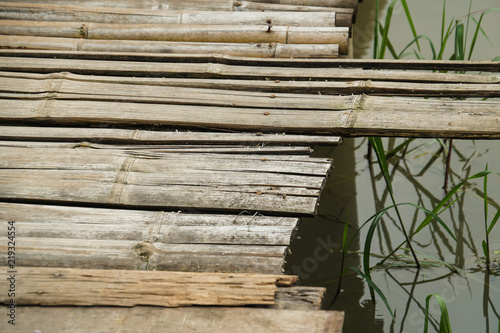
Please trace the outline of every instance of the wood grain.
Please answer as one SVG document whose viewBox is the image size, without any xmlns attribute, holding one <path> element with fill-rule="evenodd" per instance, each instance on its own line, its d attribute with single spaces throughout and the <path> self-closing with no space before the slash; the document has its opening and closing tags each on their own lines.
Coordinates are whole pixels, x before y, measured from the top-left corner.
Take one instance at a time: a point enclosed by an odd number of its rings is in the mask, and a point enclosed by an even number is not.
<svg viewBox="0 0 500 333">
<path fill-rule="evenodd" d="M 70 268 L 16 267 L 19 278 L 16 282 L 16 305 L 41 305 L 58 306 L 62 305 L 93 306 L 125 306 L 148 305 L 168 307 L 176 307 L 198 305 L 234 306 L 275 304 L 275 295 L 278 289 L 277 285 L 290 286 L 296 281 L 298 277 L 283 275 L 278 276 L 249 274 L 195 273 L 110 270 L 95 270 Z M 6 304 L 11 299 L 6 295 L 1 295 L 0 303 Z M 8 288 L 9 281 L 3 278 L 0 282 L 0 287 Z M 8 267 L 2 267 L 6 272 Z"/>
<path fill-rule="evenodd" d="M 342 333 L 343 312 L 329 311 L 282 310 L 255 308 L 210 307 L 165 308 L 140 306 L 130 308 L 104 307 L 60 307 L 18 306 L 17 311 L 22 320 L 16 321 L 15 329 L 8 324 L 6 320 L 0 321 L 0 330 L 10 330 L 15 333 L 30 332 L 35 328 L 43 332 L 64 332 L 85 333 L 90 331 L 135 333 L 139 326 L 143 332 L 161 332 L 166 330 L 183 333 L 198 331 L 210 333 L 231 333 L 235 332 L 248 333 L 258 332 L 267 333 L 283 332 L 294 333 Z"/>
</svg>

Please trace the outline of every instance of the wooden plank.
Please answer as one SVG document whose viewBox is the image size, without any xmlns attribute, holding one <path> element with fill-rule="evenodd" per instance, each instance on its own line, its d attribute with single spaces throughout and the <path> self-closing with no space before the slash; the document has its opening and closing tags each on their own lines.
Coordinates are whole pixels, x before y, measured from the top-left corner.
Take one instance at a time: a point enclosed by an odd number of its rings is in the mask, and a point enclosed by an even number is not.
<svg viewBox="0 0 500 333">
<path fill-rule="evenodd" d="M 148 146 L 141 146 L 140 149 L 146 149 L 152 145 L 183 144 L 187 145 L 194 144 L 209 144 L 214 145 L 231 144 L 261 146 L 299 145 L 312 146 L 324 145 L 329 146 L 338 146 L 342 141 L 340 137 L 334 136 L 323 136 L 293 135 L 282 133 L 267 134 L 263 133 L 256 133 L 252 134 L 242 133 L 200 132 L 192 132 L 136 130 L 113 128 L 48 127 L 36 126 L 29 127 L 23 126 L 0 126 L 0 140 L 48 141 L 71 142 L 90 141 L 98 143 L 116 143 L 127 144 L 124 148 L 134 144 L 148 144 Z M 164 147 L 152 146 L 151 148 L 166 148 Z"/>
<path fill-rule="evenodd" d="M 280 288 L 276 294 L 276 304 L 273 308 L 283 309 L 306 310 L 311 310 L 324 308 L 325 295 L 320 288 L 314 287 L 302 286 L 298 287 Z"/>
<path fill-rule="evenodd" d="M 334 96 L 322 96 L 331 98 L 332 106 L 330 110 L 235 108 L 200 106 L 195 108 L 184 105 L 166 105 L 129 103 L 61 101 L 57 100 L 38 101 L 22 100 L 1 100 L 0 118 L 4 121 L 30 121 L 72 124 L 87 122 L 105 122 L 111 124 L 145 124 L 205 127 L 224 129 L 262 131 L 278 131 L 308 133 L 329 133 L 335 135 L 358 136 L 372 135 L 413 137 L 498 138 L 500 134 L 500 110 L 498 101 L 450 101 L 353 95 L 340 97 Z M 109 110 L 120 110 L 115 114 Z"/>
<path fill-rule="evenodd" d="M 66 22 L 0 20 L 0 34 L 7 35 L 57 37 L 114 40 L 142 40 L 165 41 L 194 42 L 229 43 L 270 43 L 274 42 L 286 44 L 338 44 L 340 54 L 348 54 L 349 27 L 313 27 L 291 26 L 274 26 L 270 29 L 268 24 L 260 25 L 221 25 L 165 24 L 137 24 L 133 25 L 121 24 Z"/>
<path fill-rule="evenodd" d="M 243 66 L 207 63 L 158 63 L 115 61 L 35 58 L 28 60 L 22 57 L 3 57 L 0 66 L 1 71 L 41 73 L 70 72 L 75 74 L 96 75 L 135 76 L 169 78 L 210 78 L 225 79 L 282 80 L 300 80 L 304 81 L 315 80 L 362 80 L 426 82 L 469 83 L 496 84 L 500 82 L 500 77 L 496 75 L 433 73 L 419 72 L 373 71 L 333 68 L 299 68 L 291 67 Z"/>
<path fill-rule="evenodd" d="M 78 239 L 25 237 L 21 236 L 16 237 L 17 245 L 16 264 L 20 266 L 37 267 L 60 267 L 90 269 L 112 269 L 135 270 L 168 271 L 199 272 L 250 273 L 273 274 L 282 274 L 284 257 L 287 246 L 239 245 L 199 244 L 169 244 L 157 242 L 141 242 L 130 240 L 98 240 Z M 6 263 L 7 243 L 0 245 L 2 252 L 1 260 Z M 3 220 L 0 224 L 4 225 Z"/>
<path fill-rule="evenodd" d="M 124 306 L 149 305 L 167 307 L 175 307 L 197 305 L 239 306 L 275 304 L 275 295 L 279 286 L 291 286 L 299 277 L 283 275 L 279 276 L 252 274 L 195 273 L 111 270 L 98 270 L 67 268 L 23 267 L 16 266 L 16 274 L 20 275 L 16 282 L 16 305 L 41 305 L 58 306 L 62 305 L 79 306 Z M 0 279 L 0 287 L 7 291 L 10 282 L 6 279 Z M 7 304 L 11 301 L 8 295 L 0 295 L 0 303 Z M 2 267 L 4 271 L 9 271 L 9 267 Z"/>
<path fill-rule="evenodd" d="M 15 221 L 23 237 L 46 238 L 76 239 L 80 242 L 84 240 L 130 240 L 138 242 L 158 242 L 168 244 L 195 244 L 289 246 L 290 237 L 298 222 L 298 218 L 277 217 L 246 213 L 239 215 L 201 214 L 193 212 L 189 214 L 177 212 L 126 210 L 61 206 L 33 205 L 10 203 L 0 203 L 0 219 L 4 221 Z"/>
<path fill-rule="evenodd" d="M 138 306 L 130 308 L 102 307 L 58 307 L 20 306 L 16 308 L 18 319 L 15 326 L 8 324 L 6 319 L 0 321 L 0 327 L 1 331 L 18 332 L 30 332 L 36 329 L 42 332 L 64 332 L 85 333 L 90 331 L 97 332 L 121 332 L 128 333 L 136 332 L 139 326 L 143 332 L 159 332 L 167 330 L 183 333 L 197 331 L 211 333 L 231 333 L 235 332 L 248 333 L 258 332 L 267 333 L 283 332 L 294 333 L 308 332 L 313 333 L 342 333 L 343 312 L 322 311 L 281 310 L 256 308 L 208 307 L 168 308 Z"/>
<path fill-rule="evenodd" d="M 190 55 L 134 53 L 79 52 L 64 51 L 24 50 L 0 50 L 0 56 L 5 57 L 51 58 L 58 59 L 103 60 L 125 61 L 172 62 L 180 63 L 184 62 L 195 63 L 207 62 L 231 65 L 241 65 L 270 67 L 323 68 L 340 68 L 408 70 L 445 71 L 457 71 L 500 72 L 500 61 L 487 60 L 475 61 L 422 60 L 388 59 L 284 59 L 236 57 L 225 55 L 202 55 L 196 54 Z"/>
<path fill-rule="evenodd" d="M 198 11 L 147 10 L 127 9 L 98 7 L 90 8 L 74 6 L 58 6 L 47 4 L 24 4 L 5 2 L 0 2 L 0 19 L 4 20 L 78 22 L 112 23 L 127 24 L 161 24 L 165 25 L 172 24 L 203 25 L 266 25 L 271 24 L 276 26 L 329 27 L 336 27 L 336 12 L 306 12 L 302 13 L 292 12 L 234 12 Z M 343 14 L 352 14 L 352 10 L 342 9 Z"/>
<path fill-rule="evenodd" d="M 333 58 L 338 57 L 339 51 L 339 45 L 335 44 L 304 44 L 260 43 L 200 43 L 180 42 L 146 41 L 93 40 L 74 38 L 65 38 L 12 36 L 2 35 L 0 38 L 0 47 L 11 49 L 32 49 L 55 50 L 82 51 L 129 52 L 140 52 L 190 54 L 223 54 L 235 56 L 256 57 L 265 57 L 286 58 L 290 57 L 299 58 L 303 57 L 308 58 Z"/>
</svg>

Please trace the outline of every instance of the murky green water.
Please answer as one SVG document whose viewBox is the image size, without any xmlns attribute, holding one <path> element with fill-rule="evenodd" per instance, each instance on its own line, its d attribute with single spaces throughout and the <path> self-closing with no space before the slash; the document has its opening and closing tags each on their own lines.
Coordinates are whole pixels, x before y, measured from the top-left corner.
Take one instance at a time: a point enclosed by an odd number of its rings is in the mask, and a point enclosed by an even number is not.
<svg viewBox="0 0 500 333">
<path fill-rule="evenodd" d="M 372 277 L 385 294 L 395 314 L 395 322 L 378 296 L 373 304 L 366 284 L 352 272 L 345 273 L 338 298 L 332 303 L 339 284 L 341 239 L 344 225 L 347 219 L 352 233 L 378 210 L 391 205 L 378 164 L 368 162 L 366 139 L 346 139 L 341 149 L 316 149 L 315 155 L 334 157 L 336 167 L 321 198 L 319 218 L 302 220 L 297 239 L 292 243 L 292 253 L 286 268 L 289 273 L 298 274 L 303 285 L 327 286 L 329 308 L 346 311 L 345 332 L 423 332 L 425 300 L 429 294 L 439 294 L 446 302 L 454 332 L 500 332 L 500 224 L 490 234 L 490 250 L 494 262 L 492 274 L 486 272 L 481 242 L 485 237 L 484 225 L 483 180 L 477 179 L 466 184 L 461 197 L 449 210 L 440 215 L 457 238 L 457 243 L 439 226 L 432 225 L 415 236 L 414 245 L 421 258 L 431 255 L 459 268 L 460 274 L 429 260 L 427 267 L 420 270 L 401 261 L 373 271 Z M 398 203 L 409 202 L 432 209 L 445 194 L 443 189 L 446 157 L 438 140 L 423 139 L 414 141 L 405 157 L 391 159 L 391 168 L 394 172 L 393 184 Z M 490 170 L 500 171 L 500 146 L 498 141 L 480 141 L 454 140 L 450 186 L 484 169 L 488 162 Z M 409 0 L 409 5 L 419 33 L 432 34 L 439 39 L 442 3 L 438 1 Z M 380 261 L 379 255 L 386 254 L 404 240 L 395 215 L 392 211 L 381 224 L 371 249 L 373 266 Z M 486 16 L 484 29 L 489 35 L 494 48 L 482 37 L 473 59 L 490 59 L 500 55 L 500 12 Z M 370 58 L 369 36 L 372 26 L 360 26 L 360 22 L 366 22 L 372 13 L 369 0 L 361 4 L 356 32 L 364 31 L 368 34 L 357 39 L 357 56 Z M 411 39 L 411 33 L 401 10 L 394 15 L 392 41 L 399 49 Z M 490 222 L 500 205 L 500 176 L 489 176 L 488 189 Z M 354 252 L 362 251 L 366 234 L 365 229 L 353 246 L 344 266 L 361 266 L 361 256 Z M 412 207 L 401 208 L 406 229 L 414 228 L 425 218 Z M 465 15 L 468 11 L 469 1 L 448 1 L 448 19 Z M 473 0 L 473 11 L 500 5 L 498 0 Z M 438 331 L 440 314 L 436 305 L 431 301 L 431 331 Z M 386 149 L 397 146 L 403 139 L 385 139 Z"/>
</svg>

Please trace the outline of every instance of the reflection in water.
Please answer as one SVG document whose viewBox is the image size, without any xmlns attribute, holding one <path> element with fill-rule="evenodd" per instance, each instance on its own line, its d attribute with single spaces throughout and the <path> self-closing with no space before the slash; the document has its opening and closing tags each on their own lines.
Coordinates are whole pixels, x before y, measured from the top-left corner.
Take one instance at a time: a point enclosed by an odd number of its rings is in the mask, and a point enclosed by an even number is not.
<svg viewBox="0 0 500 333">
<path fill-rule="evenodd" d="M 365 293 L 363 281 L 351 272 L 347 272 L 342 282 L 342 291 L 336 302 L 332 305 L 339 283 L 341 263 L 342 236 L 345 222 L 348 218 L 350 229 L 350 239 L 358 228 L 356 193 L 355 154 L 354 140 L 345 140 L 341 148 L 316 148 L 313 156 L 330 157 L 334 159 L 335 168 L 332 176 L 328 178 L 321 196 L 318 216 L 314 218 L 303 218 L 296 235 L 291 244 L 291 253 L 287 258 L 285 272 L 289 274 L 297 274 L 300 278 L 300 284 L 312 286 L 323 286 L 327 288 L 327 296 L 326 303 L 330 309 L 346 311 L 344 332 L 383 332 L 383 325 L 380 321 L 375 319 L 375 309 L 371 301 L 362 299 Z M 360 257 L 356 254 L 348 254 L 343 267 L 360 266 Z M 355 240 L 350 249 L 355 251 L 359 250 L 359 243 Z"/>
</svg>

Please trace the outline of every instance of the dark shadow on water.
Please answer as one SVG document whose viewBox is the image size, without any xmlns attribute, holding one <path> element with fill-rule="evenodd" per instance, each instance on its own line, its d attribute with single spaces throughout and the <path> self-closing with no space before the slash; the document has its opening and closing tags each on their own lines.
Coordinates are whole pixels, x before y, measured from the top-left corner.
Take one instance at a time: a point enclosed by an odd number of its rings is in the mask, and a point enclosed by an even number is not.
<svg viewBox="0 0 500 333">
<path fill-rule="evenodd" d="M 358 228 L 358 222 L 356 196 L 356 188 L 355 153 L 354 140 L 346 139 L 341 147 L 335 148 L 316 147 L 313 156 L 334 158 L 334 170 L 328 179 L 320 198 L 319 213 L 316 218 L 302 218 L 297 233 L 291 244 L 291 253 L 287 258 L 285 269 L 286 274 L 294 274 L 299 276 L 301 285 L 314 286 L 322 286 L 327 288 L 327 297 L 325 303 L 330 310 L 338 310 L 346 312 L 344 327 L 344 332 L 383 332 L 383 321 L 375 319 L 375 308 L 371 301 L 362 301 L 365 291 L 365 283 L 351 271 L 347 271 L 342 282 L 342 291 L 332 305 L 337 289 L 341 272 L 341 260 L 342 238 L 345 223 L 348 218 L 350 238 Z M 359 267 L 361 258 L 356 254 L 348 254 L 345 259 L 344 268 L 351 266 Z M 351 246 L 350 250 L 355 251 L 359 250 L 359 243 L 356 239 Z"/>
</svg>

